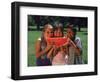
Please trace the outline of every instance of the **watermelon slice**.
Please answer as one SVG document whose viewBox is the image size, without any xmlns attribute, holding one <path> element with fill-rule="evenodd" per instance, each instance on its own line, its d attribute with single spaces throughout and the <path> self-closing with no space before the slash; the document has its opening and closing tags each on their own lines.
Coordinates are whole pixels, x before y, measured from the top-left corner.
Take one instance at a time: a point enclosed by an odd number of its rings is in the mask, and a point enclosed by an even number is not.
<svg viewBox="0 0 100 82">
<path fill-rule="evenodd" d="M 68 41 L 68 39 L 64 37 L 60 37 L 58 38 L 48 38 L 47 40 L 49 44 L 54 45 L 58 47 L 59 47 L 67 43 Z"/>
</svg>

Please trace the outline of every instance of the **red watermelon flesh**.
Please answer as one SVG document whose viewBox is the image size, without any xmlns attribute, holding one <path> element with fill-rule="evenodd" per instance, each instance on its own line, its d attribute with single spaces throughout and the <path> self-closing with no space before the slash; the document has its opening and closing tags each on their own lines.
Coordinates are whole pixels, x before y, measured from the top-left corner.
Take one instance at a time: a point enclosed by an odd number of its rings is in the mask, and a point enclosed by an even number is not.
<svg viewBox="0 0 100 82">
<path fill-rule="evenodd" d="M 47 39 L 48 43 L 54 45 L 58 47 L 63 45 L 68 42 L 68 39 L 64 37 L 61 37 L 57 38 L 49 38 Z"/>
</svg>

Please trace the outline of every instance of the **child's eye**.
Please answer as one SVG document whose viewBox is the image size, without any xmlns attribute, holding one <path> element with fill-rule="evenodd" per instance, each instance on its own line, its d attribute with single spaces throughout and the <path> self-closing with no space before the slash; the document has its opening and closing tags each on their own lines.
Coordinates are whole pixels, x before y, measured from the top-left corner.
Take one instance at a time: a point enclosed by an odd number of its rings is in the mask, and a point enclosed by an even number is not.
<svg viewBox="0 0 100 82">
<path fill-rule="evenodd" d="M 48 34 L 50 33 L 48 32 L 47 32 Z"/>
<path fill-rule="evenodd" d="M 49 34 L 54 33 L 52 32 L 46 32 Z"/>
</svg>

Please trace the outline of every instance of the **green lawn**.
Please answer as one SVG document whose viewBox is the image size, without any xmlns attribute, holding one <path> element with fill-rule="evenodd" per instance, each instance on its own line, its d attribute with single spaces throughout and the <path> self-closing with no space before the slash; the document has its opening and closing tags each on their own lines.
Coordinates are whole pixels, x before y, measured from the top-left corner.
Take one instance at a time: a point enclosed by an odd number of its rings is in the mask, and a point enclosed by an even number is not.
<svg viewBox="0 0 100 82">
<path fill-rule="evenodd" d="M 36 65 L 35 61 L 36 63 L 35 52 L 35 45 L 36 41 L 41 35 L 41 31 L 28 31 L 28 66 L 35 66 Z M 81 39 L 83 47 L 83 59 L 86 65 L 87 61 L 87 29 L 85 28 L 84 30 L 82 27 L 81 32 L 77 32 L 77 37 L 78 35 Z"/>
<path fill-rule="evenodd" d="M 32 66 L 36 65 L 35 61 L 36 63 L 35 52 L 35 45 L 36 41 L 41 35 L 41 31 L 28 31 L 28 66 Z"/>
</svg>

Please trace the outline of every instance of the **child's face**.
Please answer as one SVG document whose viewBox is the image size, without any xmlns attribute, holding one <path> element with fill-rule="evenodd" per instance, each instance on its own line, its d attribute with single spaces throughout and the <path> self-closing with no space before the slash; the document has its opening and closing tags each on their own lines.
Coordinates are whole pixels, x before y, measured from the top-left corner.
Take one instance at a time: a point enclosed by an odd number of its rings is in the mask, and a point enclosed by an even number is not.
<svg viewBox="0 0 100 82">
<path fill-rule="evenodd" d="M 75 37 L 75 33 L 69 28 L 67 30 L 67 36 L 71 39 L 73 39 Z"/>
<path fill-rule="evenodd" d="M 62 31 L 60 30 L 62 29 L 58 29 L 54 31 L 54 36 L 58 37 L 62 37 L 63 35 Z"/>
<path fill-rule="evenodd" d="M 47 28 L 44 33 L 44 38 L 46 39 L 52 37 L 53 37 L 53 29 L 49 28 Z"/>
</svg>

